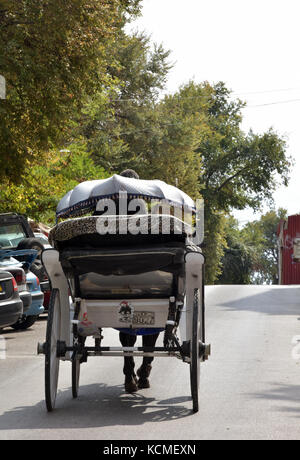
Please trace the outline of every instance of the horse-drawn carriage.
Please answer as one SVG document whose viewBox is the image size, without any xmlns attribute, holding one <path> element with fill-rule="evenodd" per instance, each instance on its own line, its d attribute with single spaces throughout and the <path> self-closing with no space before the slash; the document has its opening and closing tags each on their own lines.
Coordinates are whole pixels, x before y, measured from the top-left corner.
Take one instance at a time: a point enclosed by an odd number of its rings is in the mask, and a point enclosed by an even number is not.
<svg viewBox="0 0 300 460">
<path fill-rule="evenodd" d="M 204 258 L 199 247 L 195 242 L 196 229 L 192 222 L 195 216 L 195 203 L 183 192 L 160 181 L 143 181 L 116 176 L 109 179 L 85 182 L 77 186 L 62 199 L 57 208 L 57 223 L 50 233 L 49 238 L 53 248 L 43 251 L 42 258 L 52 286 L 45 343 L 38 345 L 38 353 L 45 353 L 45 393 L 47 410 L 52 411 L 55 405 L 60 361 L 72 361 L 72 397 L 78 396 L 80 369 L 90 356 L 130 356 L 177 357 L 189 365 L 193 411 L 198 411 L 198 390 L 200 375 L 200 363 L 210 355 L 210 346 L 205 344 L 204 274 Z M 101 344 L 104 328 L 128 329 L 161 329 L 163 336 L 163 346 L 147 347 L 105 347 Z M 132 203 L 139 208 L 139 214 L 130 214 L 129 209 Z M 94 346 L 85 346 L 88 335 L 94 337 Z M 117 204 L 117 214 L 108 209 L 111 202 Z M 189 222 L 184 221 L 182 210 L 188 210 Z M 125 202 L 128 211 L 121 210 Z M 171 212 L 166 213 L 166 204 Z"/>
</svg>

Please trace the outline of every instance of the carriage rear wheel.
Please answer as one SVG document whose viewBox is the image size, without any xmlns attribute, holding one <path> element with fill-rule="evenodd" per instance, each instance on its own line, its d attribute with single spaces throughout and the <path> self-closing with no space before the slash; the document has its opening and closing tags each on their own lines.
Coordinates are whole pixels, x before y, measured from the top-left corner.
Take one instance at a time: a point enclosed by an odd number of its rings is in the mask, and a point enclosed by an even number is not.
<svg viewBox="0 0 300 460">
<path fill-rule="evenodd" d="M 57 341 L 60 340 L 61 318 L 61 313 L 60 298 L 58 289 L 53 289 L 51 292 L 48 315 L 45 350 L 45 393 L 46 407 L 49 412 L 54 410 L 57 392 L 59 369 L 59 359 L 57 356 Z"/>
<path fill-rule="evenodd" d="M 199 408 L 199 401 L 198 390 L 200 382 L 200 355 L 199 342 L 201 339 L 201 317 L 199 313 L 200 302 L 199 297 L 199 290 L 195 288 L 194 299 L 193 311 L 192 330 L 192 336 L 190 349 L 191 351 L 190 374 L 190 378 L 191 392 L 193 404 L 193 412 L 198 412 Z"/>
</svg>

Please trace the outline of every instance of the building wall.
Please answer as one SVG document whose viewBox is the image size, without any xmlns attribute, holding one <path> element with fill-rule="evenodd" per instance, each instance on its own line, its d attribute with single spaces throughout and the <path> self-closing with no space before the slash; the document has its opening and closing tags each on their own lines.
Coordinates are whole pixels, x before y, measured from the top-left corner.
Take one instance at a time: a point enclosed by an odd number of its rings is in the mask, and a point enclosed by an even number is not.
<svg viewBox="0 0 300 460">
<path fill-rule="evenodd" d="M 294 216 L 289 216 L 287 221 L 282 221 L 278 232 L 280 256 L 279 257 L 279 283 L 284 285 L 291 284 L 300 284 L 300 262 L 295 262 L 293 257 L 294 247 L 294 242 L 295 238 L 300 238 L 300 215 L 292 215 Z"/>
</svg>

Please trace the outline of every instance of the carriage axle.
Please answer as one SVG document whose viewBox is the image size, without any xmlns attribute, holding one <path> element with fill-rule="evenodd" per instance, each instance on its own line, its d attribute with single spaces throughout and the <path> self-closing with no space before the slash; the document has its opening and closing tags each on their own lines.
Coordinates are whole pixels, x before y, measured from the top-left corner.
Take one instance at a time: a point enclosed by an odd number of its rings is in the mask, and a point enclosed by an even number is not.
<svg viewBox="0 0 300 460">
<path fill-rule="evenodd" d="M 79 355 L 83 357 L 94 356 L 131 356 L 165 357 L 174 356 L 182 359 L 186 362 L 189 362 L 189 344 L 187 343 L 180 347 L 128 347 L 108 347 L 94 346 L 96 347 L 89 346 L 87 347 L 79 344 L 72 346 L 66 346 L 66 343 L 61 341 L 57 341 L 57 358 L 64 358 L 68 352 L 73 353 L 73 356 Z M 199 355 L 205 361 L 211 353 L 210 344 L 205 344 L 199 341 Z M 38 343 L 37 354 L 45 354 L 45 343 Z"/>
</svg>

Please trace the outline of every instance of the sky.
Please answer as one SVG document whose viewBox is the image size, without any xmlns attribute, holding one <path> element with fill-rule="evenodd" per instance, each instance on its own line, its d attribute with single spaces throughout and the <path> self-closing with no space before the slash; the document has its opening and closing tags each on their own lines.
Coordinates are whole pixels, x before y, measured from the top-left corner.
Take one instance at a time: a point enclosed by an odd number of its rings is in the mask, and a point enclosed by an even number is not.
<svg viewBox="0 0 300 460">
<path fill-rule="evenodd" d="M 257 133 L 262 133 L 272 127 L 280 135 L 286 136 L 288 146 L 287 154 L 292 156 L 295 162 L 288 187 L 278 186 L 274 196 L 276 208 L 283 207 L 287 209 L 289 214 L 300 213 L 300 126 L 300 61 L 299 56 L 300 34 L 299 20 L 300 0 L 208 0 L 143 0 L 142 17 L 130 24 L 130 30 L 142 30 L 147 32 L 155 43 L 162 43 L 165 49 L 171 49 L 170 59 L 174 66 L 169 75 L 166 91 L 172 93 L 191 79 L 198 83 L 205 81 L 212 83 L 222 81 L 233 91 L 235 96 L 247 102 L 247 106 L 243 111 L 242 129 L 247 132 L 251 128 Z M 255 214 L 250 210 L 233 212 L 241 223 L 258 218 L 260 214 Z M 269 210 L 265 207 L 264 212 Z"/>
</svg>

